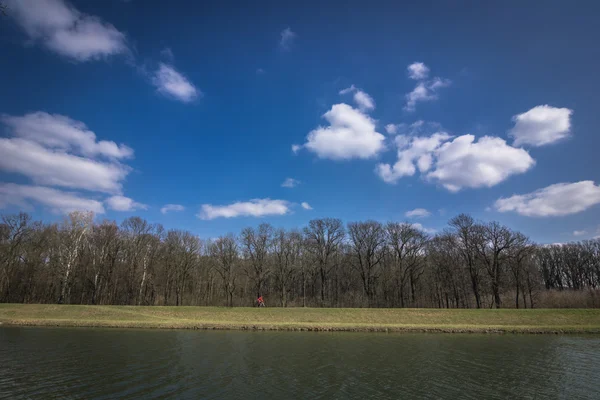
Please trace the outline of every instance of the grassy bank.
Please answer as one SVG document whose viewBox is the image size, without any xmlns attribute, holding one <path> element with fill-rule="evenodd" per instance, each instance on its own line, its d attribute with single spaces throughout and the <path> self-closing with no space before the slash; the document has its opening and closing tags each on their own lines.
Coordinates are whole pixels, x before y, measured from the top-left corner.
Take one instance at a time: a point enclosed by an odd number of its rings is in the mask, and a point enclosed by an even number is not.
<svg viewBox="0 0 600 400">
<path fill-rule="evenodd" d="M 492 332 L 537 333 L 600 333 L 600 309 L 473 310 L 417 309 L 330 309 L 308 308 L 232 308 L 210 307 L 159 307 L 48 305 L 0 304 L 0 325 L 35 326 L 98 327 L 187 329 L 295 330 L 326 331 L 368 331 L 397 332 L 411 331 L 424 332 L 471 332 L 475 333 Z"/>
</svg>

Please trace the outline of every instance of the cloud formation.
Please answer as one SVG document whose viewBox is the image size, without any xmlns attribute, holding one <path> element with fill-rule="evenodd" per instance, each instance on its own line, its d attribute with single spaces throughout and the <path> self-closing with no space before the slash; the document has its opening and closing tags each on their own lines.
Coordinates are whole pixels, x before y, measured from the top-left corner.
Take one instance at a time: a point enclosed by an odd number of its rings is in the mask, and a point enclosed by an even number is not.
<svg viewBox="0 0 600 400">
<path fill-rule="evenodd" d="M 398 152 L 398 161 L 392 166 L 388 164 L 378 164 L 376 168 L 377 175 L 387 183 L 395 183 L 404 176 L 413 176 L 418 169 L 424 175 L 425 179 L 437 182 L 450 191 L 455 192 L 465 188 L 491 187 L 503 181 L 512 175 L 525 172 L 536 163 L 524 149 L 511 147 L 501 138 L 485 136 L 476 141 L 474 135 L 463 135 L 455 138 L 444 132 L 439 132 L 430 136 L 410 137 L 403 135 L 396 136 L 395 141 Z"/>
<path fill-rule="evenodd" d="M 422 80 L 427 78 L 430 70 L 429 69 L 424 63 L 420 62 L 414 62 L 407 67 L 408 74 L 411 79 L 416 80 Z"/>
<path fill-rule="evenodd" d="M 54 212 L 68 212 L 76 210 L 83 210 L 104 213 L 103 203 L 96 199 L 99 193 L 112 195 L 105 203 L 111 208 L 120 210 L 131 209 L 143 209 L 144 205 L 122 196 L 123 182 L 132 169 L 121 161 L 133 156 L 133 150 L 125 145 L 105 140 L 98 140 L 95 133 L 82 122 L 60 115 L 47 113 L 39 111 L 21 116 L 3 115 L 0 120 L 6 127 L 9 137 L 0 138 L 0 171 L 19 174 L 31 180 L 33 185 L 3 183 L 3 199 L 0 206 L 13 205 L 27 207 L 31 201 L 50 208 Z M 54 187 L 59 187 L 88 192 L 87 194 L 59 190 Z M 97 192 L 93 196 L 90 192 Z"/>
<path fill-rule="evenodd" d="M 351 85 L 351 86 L 347 88 L 340 91 L 340 95 L 344 95 L 350 93 L 354 93 L 353 98 L 355 102 L 358 106 L 360 110 L 364 112 L 371 111 L 375 109 L 375 101 L 370 95 L 363 91 L 355 87 L 355 85 Z"/>
<path fill-rule="evenodd" d="M 300 184 L 300 181 L 293 178 L 286 178 L 282 184 L 280 185 L 283 187 L 289 188 L 293 188 Z"/>
<path fill-rule="evenodd" d="M 115 195 L 105 200 L 106 204 L 108 205 L 110 209 L 117 211 L 135 211 L 141 209 L 145 210 L 149 207 L 147 205 L 136 202 L 132 199 L 121 195 Z"/>
<path fill-rule="evenodd" d="M 170 212 L 180 212 L 185 210 L 185 208 L 183 205 L 175 204 L 167 204 L 161 208 L 160 211 L 162 214 L 166 214 Z"/>
<path fill-rule="evenodd" d="M 230 218 L 246 216 L 253 217 L 260 217 L 276 215 L 286 215 L 290 210 L 290 203 L 284 200 L 273 200 L 266 198 L 264 199 L 254 199 L 244 202 L 238 202 L 227 205 L 222 205 L 202 204 L 200 213 L 197 214 L 198 218 L 205 220 L 211 220 L 217 218 Z"/>
<path fill-rule="evenodd" d="M 306 143 L 302 146 L 315 153 L 318 157 L 337 160 L 344 160 L 356 158 L 367 159 L 375 156 L 385 148 L 385 136 L 375 131 L 375 123 L 370 117 L 346 104 L 342 103 L 333 105 L 331 109 L 322 116 L 331 124 L 326 127 L 319 127 L 308 134 Z"/>
<path fill-rule="evenodd" d="M 556 142 L 569 136 L 570 132 L 571 124 L 570 118 L 574 110 L 566 108 L 557 108 L 547 105 L 541 105 L 535 107 L 524 113 L 516 115 L 512 118 L 516 125 L 508 132 L 514 139 L 513 146 L 529 145 L 534 146 L 544 146 Z"/>
<path fill-rule="evenodd" d="M 97 214 L 103 214 L 105 211 L 102 202 L 92 199 L 84 198 L 78 194 L 41 186 L 27 185 L 23 185 L 11 183 L 0 183 L 0 209 L 12 205 L 26 210 L 32 208 L 30 201 L 41 204 L 49 208 L 53 213 L 60 214 L 76 211 L 92 211 Z"/>
<path fill-rule="evenodd" d="M 297 36 L 298 35 L 289 28 L 291 27 L 288 27 L 282 31 L 280 35 L 280 39 L 279 44 L 280 48 L 287 51 L 291 50 L 291 46 L 293 45 L 294 40 Z"/>
<path fill-rule="evenodd" d="M 194 86 L 195 85 L 171 65 L 164 63 L 160 63 L 152 78 L 152 82 L 156 87 L 158 91 L 166 96 L 185 103 L 191 102 L 203 94 Z"/>
<path fill-rule="evenodd" d="M 21 116 L 2 115 L 0 119 L 11 131 L 13 135 L 39 144 L 48 148 L 73 152 L 88 157 L 103 156 L 118 159 L 133 157 L 133 150 L 123 144 L 119 145 L 112 141 L 97 141 L 96 134 L 87 128 L 83 122 L 77 121 L 65 116 L 38 111 Z"/>
<path fill-rule="evenodd" d="M 416 208 L 416 209 L 409 211 L 405 213 L 405 216 L 409 218 L 422 218 L 427 217 L 431 215 L 431 212 L 423 208 Z"/>
<path fill-rule="evenodd" d="M 513 196 L 499 199 L 495 202 L 494 207 L 500 212 L 515 212 L 523 216 L 536 217 L 564 216 L 581 212 L 591 207 L 600 203 L 600 186 L 595 185 L 593 181 L 588 180 L 572 183 L 560 183 L 554 184 L 527 194 Z"/>
<path fill-rule="evenodd" d="M 109 23 L 103 22 L 100 18 L 82 13 L 69 4 L 62 0 L 8 0 L 7 4 L 10 9 L 10 14 L 29 37 L 32 41 L 41 43 L 51 51 L 74 60 L 82 62 L 129 52 L 126 36 Z"/>
<path fill-rule="evenodd" d="M 306 202 L 302 202 L 301 205 L 302 208 L 306 210 L 312 210 L 313 208 Z"/>
</svg>

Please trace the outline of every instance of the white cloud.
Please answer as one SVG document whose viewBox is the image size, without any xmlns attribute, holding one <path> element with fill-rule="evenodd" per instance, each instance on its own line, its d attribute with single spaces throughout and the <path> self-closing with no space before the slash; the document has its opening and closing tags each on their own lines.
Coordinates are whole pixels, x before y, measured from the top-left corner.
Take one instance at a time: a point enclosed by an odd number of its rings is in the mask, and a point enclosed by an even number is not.
<svg viewBox="0 0 600 400">
<path fill-rule="evenodd" d="M 347 88 L 340 91 L 340 95 L 348 94 L 349 93 L 354 92 L 353 98 L 355 102 L 358 106 L 361 111 L 370 111 L 375 109 L 375 102 L 373 98 L 365 92 L 355 87 L 355 85 L 351 85 L 351 86 Z"/>
<path fill-rule="evenodd" d="M 293 153 L 296 154 L 301 150 L 303 146 L 301 145 L 293 144 L 291 148 Z"/>
<path fill-rule="evenodd" d="M 427 217 L 431 215 L 431 212 L 423 208 L 416 208 L 416 209 L 409 211 L 405 213 L 405 216 L 409 218 L 420 218 Z"/>
<path fill-rule="evenodd" d="M 451 84 L 451 80 L 436 77 L 429 81 L 422 80 L 427 77 L 429 70 L 423 63 L 413 63 L 408 68 L 410 77 L 419 81 L 413 90 L 405 96 L 407 102 L 404 109 L 409 112 L 415 112 L 417 103 L 436 100 L 438 97 L 438 89 L 449 86 Z M 410 72 L 414 70 L 414 74 Z"/>
<path fill-rule="evenodd" d="M 182 205 L 174 204 L 167 204 L 161 208 L 160 211 L 162 214 L 166 214 L 169 212 L 178 212 L 186 210 L 184 209 L 186 208 Z"/>
<path fill-rule="evenodd" d="M 533 166 L 535 162 L 525 150 L 508 146 L 504 140 L 496 137 L 482 137 L 476 143 L 474 135 L 462 135 L 449 142 L 452 137 L 444 132 L 439 132 L 430 136 L 420 137 L 409 137 L 401 134 L 395 137 L 396 146 L 398 150 L 398 161 L 392 166 L 388 164 L 378 164 L 375 171 L 381 179 L 388 183 L 394 183 L 404 176 L 413 176 L 418 169 L 427 179 L 439 182 L 447 189 L 454 192 L 466 187 L 473 188 L 494 186 L 514 174 L 523 173 Z"/>
<path fill-rule="evenodd" d="M 284 215 L 288 213 L 290 204 L 284 200 L 273 200 L 267 198 L 263 199 L 255 199 L 245 202 L 238 202 L 227 205 L 222 205 L 202 204 L 201 211 L 197 216 L 202 219 L 206 220 L 210 220 L 221 217 L 226 218 L 230 218 L 243 216 L 260 217 L 275 215 Z"/>
<path fill-rule="evenodd" d="M 294 40 L 297 36 L 298 35 L 294 32 L 288 27 L 281 32 L 281 36 L 279 44 L 282 49 L 285 50 L 290 50 Z"/>
<path fill-rule="evenodd" d="M 373 157 L 385 148 L 383 135 L 375 131 L 375 122 L 368 116 L 346 104 L 335 104 L 323 117 L 330 123 L 329 127 L 319 127 L 308 134 L 304 147 L 315 153 L 321 158 L 326 158 L 338 160 L 357 158 L 364 159 Z"/>
<path fill-rule="evenodd" d="M 581 181 L 573 183 L 557 183 L 530 193 L 521 195 L 514 195 L 510 197 L 498 199 L 495 203 L 495 208 L 501 212 L 516 212 L 521 215 L 535 217 L 561 216 L 573 214 L 581 212 L 595 205 L 600 203 L 600 186 L 595 185 L 593 181 Z"/>
<path fill-rule="evenodd" d="M 444 132 L 438 132 L 429 137 L 408 137 L 404 135 L 399 135 L 395 137 L 395 142 L 398 149 L 398 161 L 392 166 L 389 164 L 378 164 L 376 168 L 376 172 L 382 180 L 388 183 L 394 183 L 402 177 L 407 176 L 413 176 L 417 168 L 423 173 L 430 169 L 433 162 L 433 152 L 440 147 L 443 142 L 451 138 L 450 135 Z"/>
<path fill-rule="evenodd" d="M 0 170 L 23 175 L 31 179 L 35 184 L 64 187 L 116 194 L 121 194 L 123 181 L 132 169 L 117 160 L 133 156 L 133 150 L 126 146 L 110 141 L 97 141 L 95 134 L 86 127 L 84 123 L 59 115 L 53 115 L 42 112 L 36 112 L 20 117 L 8 116 L 4 115 L 0 120 L 8 127 L 7 132 L 17 137 L 7 138 L 0 138 Z M 100 161 L 98 157 L 107 158 Z"/>
<path fill-rule="evenodd" d="M 441 183 L 446 189 L 455 192 L 463 188 L 491 187 L 505 180 L 511 175 L 523 173 L 535 165 L 535 160 L 523 149 L 511 147 L 501 138 L 487 136 L 480 138 L 476 143 L 474 135 L 464 135 L 442 145 L 435 153 L 437 158 L 435 169 L 427 175 L 427 178 Z"/>
<path fill-rule="evenodd" d="M 427 228 L 422 225 L 423 224 L 417 223 L 412 223 L 411 225 L 415 228 L 424 232 L 432 234 L 437 232 L 437 230 L 432 228 Z"/>
<path fill-rule="evenodd" d="M 0 183 L 0 208 L 4 208 L 10 205 L 14 205 L 24 209 L 30 208 L 29 202 L 32 201 L 47 207 L 54 213 L 60 214 L 75 211 L 93 211 L 94 213 L 101 214 L 105 212 L 102 202 L 95 200 L 82 197 L 79 194 L 61 191 L 56 189 L 40 186 L 22 185 L 11 183 Z"/>
<path fill-rule="evenodd" d="M 131 168 L 116 162 L 104 162 L 69 154 L 59 150 L 48 149 L 32 141 L 16 138 L 8 139 L 0 137 L 0 169 L 10 172 L 18 173 L 28 177 L 38 184 L 76 188 L 111 193 L 119 193 L 122 189 L 122 182 L 129 172 Z"/>
<path fill-rule="evenodd" d="M 301 205 L 303 209 L 308 210 L 312 210 L 313 208 L 306 202 L 302 202 Z"/>
<path fill-rule="evenodd" d="M 125 35 L 110 24 L 104 22 L 97 17 L 84 14 L 62 0 L 8 0 L 7 4 L 10 9 L 10 14 L 27 34 L 31 40 L 41 42 L 49 49 L 59 54 L 78 61 L 86 61 L 129 52 Z"/>
<path fill-rule="evenodd" d="M 575 230 L 574 232 L 573 230 L 573 235 L 576 236 L 582 236 L 587 234 L 587 231 L 583 230 Z"/>
<path fill-rule="evenodd" d="M 155 73 L 152 79 L 153 84 L 156 86 L 159 92 L 167 96 L 186 103 L 192 101 L 202 94 L 187 78 L 177 71 L 170 65 L 161 62 L 158 69 Z"/>
<path fill-rule="evenodd" d="M 553 143 L 569 136 L 571 124 L 570 118 L 573 111 L 567 108 L 557 108 L 547 105 L 541 105 L 535 107 L 524 113 L 516 115 L 512 118 L 516 125 L 508 132 L 510 136 L 514 137 L 514 146 L 528 145 L 537 146 L 541 146 Z"/>
<path fill-rule="evenodd" d="M 429 69 L 424 63 L 420 62 L 415 62 L 407 67 L 408 73 L 410 78 L 416 80 L 420 80 L 425 79 L 427 78 L 429 73 Z"/>
<path fill-rule="evenodd" d="M 280 185 L 283 187 L 289 188 L 293 188 L 299 184 L 300 184 L 300 181 L 297 180 L 292 178 L 286 178 L 282 184 Z"/>
<path fill-rule="evenodd" d="M 15 136 L 32 141 L 49 148 L 75 152 L 82 155 L 92 157 L 98 155 L 114 158 L 126 158 L 133 156 L 133 150 L 125 145 L 118 145 L 112 141 L 96 141 L 96 134 L 89 130 L 83 122 L 77 121 L 65 116 L 43 112 L 34 112 L 20 117 L 4 115 L 0 119 L 12 132 Z"/>
<path fill-rule="evenodd" d="M 386 132 L 391 135 L 397 134 L 402 131 L 405 127 L 407 125 L 403 124 L 387 124 L 385 127 Z"/>
<path fill-rule="evenodd" d="M 357 90 L 357 89 L 353 83 L 350 87 L 340 90 L 339 93 L 341 95 L 343 95 L 351 93 Z"/>
<path fill-rule="evenodd" d="M 141 209 L 147 209 L 148 207 L 147 205 L 135 202 L 133 199 L 123 196 L 119 195 L 115 195 L 105 200 L 110 209 L 117 211 L 135 211 Z"/>
</svg>

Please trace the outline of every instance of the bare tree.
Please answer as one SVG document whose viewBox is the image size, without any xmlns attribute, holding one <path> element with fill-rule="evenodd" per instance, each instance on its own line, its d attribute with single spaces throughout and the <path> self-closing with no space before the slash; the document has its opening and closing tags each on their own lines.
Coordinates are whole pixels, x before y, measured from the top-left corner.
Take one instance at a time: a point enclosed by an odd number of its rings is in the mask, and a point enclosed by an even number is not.
<svg viewBox="0 0 600 400">
<path fill-rule="evenodd" d="M 210 247 L 210 256 L 215 260 L 216 269 L 223 281 L 223 285 L 227 298 L 227 304 L 229 307 L 233 307 L 233 295 L 235 290 L 236 278 L 236 267 L 239 262 L 239 258 L 237 240 L 232 234 L 218 238 Z"/>
<path fill-rule="evenodd" d="M 71 212 L 65 219 L 59 230 L 59 258 L 61 266 L 63 270 L 63 276 L 58 304 L 62 304 L 65 301 L 69 287 L 71 276 L 80 250 L 92 227 L 94 215 L 90 212 Z"/>
<path fill-rule="evenodd" d="M 476 239 L 477 241 L 476 230 L 476 224 L 471 216 L 464 214 L 460 214 L 449 221 L 450 226 L 457 238 L 457 242 L 464 262 L 468 270 L 471 281 L 471 285 L 476 302 L 476 307 L 481 309 L 480 282 L 480 278 L 479 274 L 480 270 L 477 260 Z"/>
<path fill-rule="evenodd" d="M 391 259 L 393 267 L 395 280 L 401 307 L 405 306 L 405 288 L 410 277 L 418 275 L 419 271 L 419 266 L 424 263 L 423 252 L 428 239 L 424 233 L 411 224 L 407 223 L 390 222 L 386 226 L 387 244 L 390 250 Z"/>
<path fill-rule="evenodd" d="M 363 283 L 363 287 L 370 306 L 373 300 L 375 282 L 378 278 L 380 273 L 380 264 L 385 254 L 385 232 L 383 227 L 379 222 L 373 221 L 368 221 L 364 222 L 348 223 L 348 230 L 352 248 L 352 253 L 351 264 L 359 273 Z"/>
<path fill-rule="evenodd" d="M 501 308 L 500 285 L 505 261 L 508 256 L 507 254 L 516 239 L 516 237 L 511 230 L 501 225 L 497 222 L 491 222 L 484 225 L 476 225 L 476 232 L 477 238 L 476 243 L 476 247 L 478 255 L 482 260 L 490 279 L 491 288 L 496 308 Z"/>
<path fill-rule="evenodd" d="M 241 238 L 244 254 L 247 260 L 246 273 L 254 282 L 257 297 L 261 297 L 262 293 L 263 285 L 269 273 L 268 264 L 267 266 L 269 252 L 272 245 L 273 237 L 273 229 L 271 225 L 267 224 L 261 224 L 256 230 L 253 228 L 246 228 L 242 231 Z"/>
<path fill-rule="evenodd" d="M 344 228 L 341 220 L 337 219 L 326 218 L 326 219 L 311 220 L 308 227 L 304 228 L 304 233 L 306 245 L 306 250 L 314 257 L 321 279 L 321 303 L 323 304 L 325 300 L 325 289 L 330 269 L 334 266 L 333 262 L 334 254 L 339 251 L 340 246 L 345 236 Z"/>
</svg>

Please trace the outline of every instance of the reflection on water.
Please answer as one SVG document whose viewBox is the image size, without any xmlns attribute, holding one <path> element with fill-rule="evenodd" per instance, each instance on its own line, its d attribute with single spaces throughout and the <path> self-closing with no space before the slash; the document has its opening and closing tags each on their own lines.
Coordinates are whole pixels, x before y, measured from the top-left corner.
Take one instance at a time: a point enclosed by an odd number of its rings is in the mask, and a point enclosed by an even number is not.
<svg viewBox="0 0 600 400">
<path fill-rule="evenodd" d="M 198 331 L 20 328 L 0 327 L 0 399 L 33 398 L 112 399 L 119 398 L 260 399 L 354 399 L 378 398 L 385 399 L 437 398 L 442 399 L 600 399 L 600 336 L 468 335 L 418 334 Z"/>
</svg>

